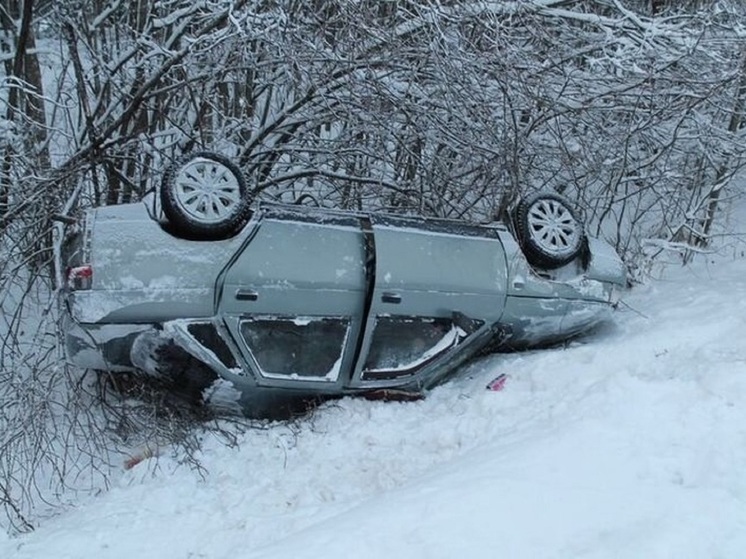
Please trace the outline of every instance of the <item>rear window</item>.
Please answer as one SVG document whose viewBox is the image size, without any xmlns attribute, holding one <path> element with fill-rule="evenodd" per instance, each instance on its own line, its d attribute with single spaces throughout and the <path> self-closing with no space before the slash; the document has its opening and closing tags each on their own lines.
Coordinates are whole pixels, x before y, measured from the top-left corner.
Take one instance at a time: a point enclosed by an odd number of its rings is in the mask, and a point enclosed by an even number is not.
<svg viewBox="0 0 746 559">
<path fill-rule="evenodd" d="M 277 378 L 334 381 L 338 378 L 350 324 L 348 318 L 304 317 L 286 318 L 268 317 L 243 320 L 240 326 L 241 334 L 259 368 L 262 375 L 268 378 Z"/>
</svg>

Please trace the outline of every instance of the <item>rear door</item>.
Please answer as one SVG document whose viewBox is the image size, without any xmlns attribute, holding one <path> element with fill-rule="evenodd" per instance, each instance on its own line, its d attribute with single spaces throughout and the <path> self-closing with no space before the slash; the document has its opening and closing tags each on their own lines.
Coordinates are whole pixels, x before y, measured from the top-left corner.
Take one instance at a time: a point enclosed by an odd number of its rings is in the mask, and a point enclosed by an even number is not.
<svg viewBox="0 0 746 559">
<path fill-rule="evenodd" d="M 294 213 L 277 209 L 262 216 L 256 230 L 224 273 L 222 291 L 218 305 L 220 313 L 245 360 L 250 365 L 259 384 L 299 387 L 310 384 L 336 386 L 348 380 L 355 356 L 356 342 L 360 334 L 365 296 L 365 248 L 359 219 L 353 216 L 322 216 L 305 213 Z"/>
<path fill-rule="evenodd" d="M 492 327 L 499 319 L 505 304 L 507 275 L 505 254 L 495 229 L 468 225 L 449 221 L 383 217 L 371 218 L 375 250 L 375 278 L 360 351 L 352 381 L 353 386 L 368 387 L 409 383 L 432 364 L 447 357 L 472 337 Z"/>
</svg>

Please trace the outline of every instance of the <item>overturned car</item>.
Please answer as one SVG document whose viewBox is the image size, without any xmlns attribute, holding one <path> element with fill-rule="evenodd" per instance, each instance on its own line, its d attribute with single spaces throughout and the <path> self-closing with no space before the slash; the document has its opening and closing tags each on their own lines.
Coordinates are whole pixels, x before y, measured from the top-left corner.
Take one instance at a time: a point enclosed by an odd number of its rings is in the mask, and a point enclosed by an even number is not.
<svg viewBox="0 0 746 559">
<path fill-rule="evenodd" d="M 168 379 L 172 386 L 215 406 L 234 406 L 255 417 L 281 417 L 313 400 L 345 395 L 386 393 L 419 394 L 446 379 L 457 367 L 480 352 L 545 345 L 573 337 L 606 319 L 626 278 L 623 264 L 609 244 L 587 237 L 572 207 L 555 193 L 540 193 L 519 202 L 509 223 L 472 224 L 450 220 L 341 211 L 249 201 L 241 172 L 229 161 L 213 153 L 196 153 L 177 163 L 166 175 L 160 193 L 160 212 L 147 202 L 91 209 L 69 233 L 62 256 L 67 271 L 62 295 L 68 359 L 77 366 L 111 372 L 137 372 Z"/>
</svg>

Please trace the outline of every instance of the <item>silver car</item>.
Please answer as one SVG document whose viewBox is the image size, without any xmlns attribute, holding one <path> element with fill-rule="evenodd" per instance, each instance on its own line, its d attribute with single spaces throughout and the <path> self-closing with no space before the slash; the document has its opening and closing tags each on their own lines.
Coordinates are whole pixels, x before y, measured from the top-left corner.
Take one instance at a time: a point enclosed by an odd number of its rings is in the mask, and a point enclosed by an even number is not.
<svg viewBox="0 0 746 559">
<path fill-rule="evenodd" d="M 341 211 L 249 201 L 242 173 L 228 160 L 213 153 L 196 153 L 177 163 L 166 174 L 158 200 L 89 210 L 69 236 L 63 254 L 67 271 L 63 292 L 68 360 L 81 367 L 106 371 L 143 373 L 169 380 L 175 389 L 217 406 L 232 404 L 255 417 L 282 417 L 315 400 L 345 395 L 420 394 L 446 379 L 464 362 L 482 352 L 546 345 L 576 336 L 607 318 L 626 279 L 625 268 L 615 251 L 606 243 L 586 236 L 573 208 L 555 193 L 540 193 L 520 201 L 508 223 L 473 224 L 450 220 Z"/>
</svg>

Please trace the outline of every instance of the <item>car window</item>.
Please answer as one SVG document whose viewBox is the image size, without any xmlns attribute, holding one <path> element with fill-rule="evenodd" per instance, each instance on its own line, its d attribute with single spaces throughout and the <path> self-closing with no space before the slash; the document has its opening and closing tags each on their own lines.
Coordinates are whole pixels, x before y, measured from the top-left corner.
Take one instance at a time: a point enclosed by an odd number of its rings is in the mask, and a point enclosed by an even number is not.
<svg viewBox="0 0 746 559">
<path fill-rule="evenodd" d="M 363 379 L 395 378 L 412 374 L 420 367 L 447 350 L 455 346 L 466 337 L 466 333 L 449 319 L 438 318 L 386 317 L 377 317 L 370 348 L 363 371 Z"/>
<path fill-rule="evenodd" d="M 336 380 L 340 371 L 341 360 L 349 331 L 349 319 L 343 318 L 296 317 L 292 318 L 261 317 L 248 319 L 241 322 L 240 331 L 263 376 L 270 378 L 297 378 L 307 380 Z"/>
</svg>

